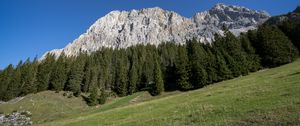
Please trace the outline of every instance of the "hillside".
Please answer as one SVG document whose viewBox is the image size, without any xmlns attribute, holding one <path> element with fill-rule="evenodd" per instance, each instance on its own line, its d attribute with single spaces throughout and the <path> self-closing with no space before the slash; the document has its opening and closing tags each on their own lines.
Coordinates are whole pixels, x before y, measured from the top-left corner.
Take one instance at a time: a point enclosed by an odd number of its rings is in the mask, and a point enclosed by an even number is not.
<svg viewBox="0 0 300 126">
<path fill-rule="evenodd" d="M 71 119 L 61 120 L 43 124 L 45 126 L 53 126 L 64 125 L 68 126 L 97 125 L 132 125 L 203 125 L 285 125 L 295 125 L 300 124 L 300 61 L 299 59 L 293 63 L 282 66 L 277 68 L 262 70 L 249 75 L 211 85 L 204 88 L 162 98 L 117 108 L 104 111 L 90 113 L 85 116 L 75 116 Z"/>
</svg>

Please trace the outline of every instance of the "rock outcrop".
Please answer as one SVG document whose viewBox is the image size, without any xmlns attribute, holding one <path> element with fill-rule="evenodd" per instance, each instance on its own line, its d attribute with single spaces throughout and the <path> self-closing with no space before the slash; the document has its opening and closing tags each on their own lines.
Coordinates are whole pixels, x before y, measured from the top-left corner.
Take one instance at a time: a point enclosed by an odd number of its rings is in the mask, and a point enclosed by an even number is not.
<svg viewBox="0 0 300 126">
<path fill-rule="evenodd" d="M 270 17 L 268 13 L 261 11 L 252 10 L 244 7 L 221 4 L 217 4 L 211 9 L 207 11 L 196 13 L 193 17 L 189 18 L 184 17 L 172 11 L 164 10 L 157 7 L 138 10 L 124 11 L 113 11 L 96 21 L 85 33 L 62 49 L 56 49 L 46 53 L 50 53 L 58 56 L 63 53 L 68 56 L 75 56 L 82 52 L 90 53 L 96 51 L 102 47 L 117 48 L 124 48 L 138 44 L 150 44 L 157 45 L 163 42 L 173 42 L 179 44 L 184 44 L 187 39 L 191 39 L 194 37 L 204 43 L 208 43 L 212 42 L 215 33 L 221 34 L 223 33 L 222 28 L 225 26 L 236 35 L 239 35 L 239 33 L 244 32 L 250 29 L 255 29 L 258 24 L 262 23 Z"/>
</svg>

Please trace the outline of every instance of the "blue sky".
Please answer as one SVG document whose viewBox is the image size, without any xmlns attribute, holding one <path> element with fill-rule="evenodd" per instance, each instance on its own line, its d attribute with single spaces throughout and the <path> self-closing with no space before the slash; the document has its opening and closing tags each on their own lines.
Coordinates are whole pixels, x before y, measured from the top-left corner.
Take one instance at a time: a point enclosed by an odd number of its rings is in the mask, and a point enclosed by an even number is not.
<svg viewBox="0 0 300 126">
<path fill-rule="evenodd" d="M 125 10 L 138 9 L 157 6 L 168 10 L 172 10 L 184 16 L 189 17 L 193 16 L 197 12 L 207 10 L 209 9 L 217 3 L 221 3 L 244 6 L 252 9 L 265 10 L 272 15 L 282 14 L 293 10 L 298 5 L 300 5 L 300 0 L 0 0 L 0 69 L 2 69 L 11 63 L 13 64 L 17 64 L 19 60 L 25 60 L 29 57 L 33 58 L 36 56 L 40 57 L 45 52 L 57 48 L 62 48 L 83 33 L 99 18 L 113 10 Z"/>
</svg>

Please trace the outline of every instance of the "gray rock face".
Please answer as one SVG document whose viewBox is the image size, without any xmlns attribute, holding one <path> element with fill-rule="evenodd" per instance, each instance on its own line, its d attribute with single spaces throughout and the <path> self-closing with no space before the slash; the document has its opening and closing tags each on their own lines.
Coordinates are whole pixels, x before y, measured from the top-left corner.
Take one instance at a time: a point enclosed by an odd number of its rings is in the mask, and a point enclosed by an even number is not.
<svg viewBox="0 0 300 126">
<path fill-rule="evenodd" d="M 96 51 L 102 47 L 117 48 L 124 48 L 138 44 L 150 44 L 157 45 L 163 42 L 173 42 L 177 44 L 184 44 L 187 39 L 191 39 L 194 37 L 204 43 L 208 43 L 212 42 L 215 33 L 222 34 L 222 27 L 225 26 L 236 35 L 239 35 L 239 33 L 244 32 L 250 29 L 255 29 L 258 24 L 262 23 L 270 17 L 268 13 L 261 11 L 252 10 L 244 7 L 234 6 L 230 6 L 222 4 L 217 4 L 211 9 L 207 11 L 197 13 L 191 18 L 184 17 L 172 11 L 164 10 L 157 7 L 138 10 L 124 11 L 113 11 L 96 21 L 85 33 L 62 49 L 56 49 L 46 53 L 50 53 L 58 56 L 63 53 L 68 56 L 75 56 L 82 52 L 90 53 Z"/>
</svg>

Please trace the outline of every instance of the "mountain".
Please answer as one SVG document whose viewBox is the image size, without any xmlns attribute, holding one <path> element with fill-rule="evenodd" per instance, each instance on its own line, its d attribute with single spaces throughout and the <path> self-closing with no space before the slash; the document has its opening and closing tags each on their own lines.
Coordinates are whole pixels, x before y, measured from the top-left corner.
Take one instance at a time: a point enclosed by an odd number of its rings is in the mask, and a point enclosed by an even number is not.
<svg viewBox="0 0 300 126">
<path fill-rule="evenodd" d="M 262 23 L 270 17 L 269 14 L 264 11 L 258 11 L 249 9 L 244 7 L 221 4 L 217 4 L 211 9 L 207 11 L 196 13 L 193 17 L 189 18 L 184 17 L 172 11 L 164 10 L 158 7 L 137 10 L 125 11 L 113 11 L 96 21 L 85 33 L 62 49 L 56 49 L 45 53 L 50 53 L 58 56 L 62 53 L 68 56 L 75 56 L 82 52 L 92 53 L 102 47 L 117 48 L 124 48 L 138 44 L 150 44 L 157 45 L 163 42 L 173 42 L 179 44 L 183 44 L 187 39 L 191 39 L 194 37 L 198 40 L 204 43 L 208 43 L 212 42 L 215 33 L 221 34 L 223 33 L 222 28 L 225 26 L 237 36 L 240 32 L 244 32 L 250 29 L 255 29 L 258 24 Z"/>
<path fill-rule="evenodd" d="M 299 23 L 300 21 L 300 6 L 298 6 L 295 10 L 286 14 L 281 15 L 277 16 L 274 16 L 268 19 L 265 23 L 265 24 L 270 25 L 278 25 L 285 21 L 290 21 L 295 23 Z"/>
</svg>

